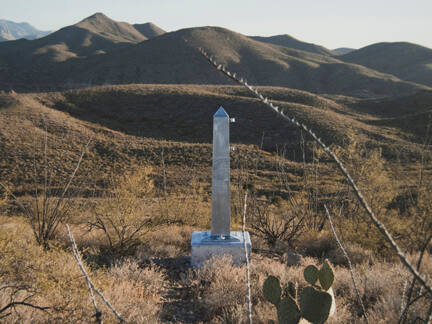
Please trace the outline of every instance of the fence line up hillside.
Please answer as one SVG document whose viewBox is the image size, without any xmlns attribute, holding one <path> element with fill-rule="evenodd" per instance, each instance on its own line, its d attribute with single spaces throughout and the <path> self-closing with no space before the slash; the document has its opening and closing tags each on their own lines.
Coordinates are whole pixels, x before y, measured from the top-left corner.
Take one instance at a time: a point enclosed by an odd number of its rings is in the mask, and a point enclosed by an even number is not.
<svg viewBox="0 0 432 324">
<path fill-rule="evenodd" d="M 237 83 L 245 87 L 257 97 L 264 104 L 275 112 L 283 119 L 294 125 L 309 134 L 313 139 L 326 153 L 336 164 L 352 188 L 357 198 L 374 225 L 375 225 L 398 256 L 402 263 L 422 285 L 428 292 L 428 293 L 432 295 L 432 287 L 426 281 L 425 277 L 419 273 L 407 258 L 382 222 L 380 222 L 371 208 L 350 174 L 338 157 L 312 130 L 292 117 L 285 115 L 281 108 L 273 104 L 256 89 L 249 85 L 246 80 L 242 78 L 238 78 L 236 74 L 229 71 L 221 64 L 219 64 L 201 48 L 197 49 L 209 63 L 228 77 Z"/>
</svg>

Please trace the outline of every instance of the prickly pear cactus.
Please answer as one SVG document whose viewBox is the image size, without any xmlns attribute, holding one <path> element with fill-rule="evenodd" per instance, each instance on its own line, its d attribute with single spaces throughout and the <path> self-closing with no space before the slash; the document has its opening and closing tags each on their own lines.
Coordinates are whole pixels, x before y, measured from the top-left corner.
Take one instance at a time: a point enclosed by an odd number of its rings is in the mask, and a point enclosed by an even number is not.
<svg viewBox="0 0 432 324">
<path fill-rule="evenodd" d="M 298 323 L 301 317 L 299 308 L 296 302 L 290 297 L 286 297 L 282 299 L 281 299 L 277 308 L 278 323 L 294 324 Z"/>
<path fill-rule="evenodd" d="M 334 281 L 334 276 L 333 271 L 327 260 L 325 260 L 318 274 L 318 278 L 322 289 L 326 291 L 329 290 L 332 285 Z"/>
<path fill-rule="evenodd" d="M 278 320 L 279 324 L 294 324 L 298 323 L 302 317 L 312 323 L 323 323 L 328 319 L 333 300 L 331 295 L 327 293 L 334 281 L 334 272 L 329 262 L 326 259 L 319 270 L 315 266 L 311 265 L 305 268 L 304 273 L 304 279 L 311 285 L 302 289 L 298 300 L 296 286 L 290 281 L 284 291 L 284 295 L 282 299 L 282 289 L 280 285 L 279 279 L 273 276 L 269 276 L 265 281 L 263 287 L 263 293 L 265 298 L 276 306 L 277 310 Z M 300 301 L 298 305 L 296 300 Z"/>
<path fill-rule="evenodd" d="M 279 279 L 273 276 L 269 276 L 265 281 L 263 287 L 263 293 L 265 298 L 270 302 L 276 306 L 279 304 L 280 299 L 282 290 L 280 284 Z"/>
<path fill-rule="evenodd" d="M 307 282 L 312 285 L 316 285 L 315 284 L 318 279 L 319 275 L 319 271 L 315 266 L 311 265 L 310 265 L 306 267 L 304 271 L 304 277 Z"/>
<path fill-rule="evenodd" d="M 286 295 L 292 297 L 295 301 L 297 298 L 297 289 L 296 284 L 292 283 L 294 282 L 289 281 L 288 284 L 288 286 L 286 290 Z"/>
<path fill-rule="evenodd" d="M 332 302 L 331 295 L 323 291 L 318 290 L 311 286 L 308 286 L 303 289 L 300 295 L 300 302 L 301 316 L 308 320 L 309 322 L 314 323 L 324 323 L 328 318 Z"/>
</svg>

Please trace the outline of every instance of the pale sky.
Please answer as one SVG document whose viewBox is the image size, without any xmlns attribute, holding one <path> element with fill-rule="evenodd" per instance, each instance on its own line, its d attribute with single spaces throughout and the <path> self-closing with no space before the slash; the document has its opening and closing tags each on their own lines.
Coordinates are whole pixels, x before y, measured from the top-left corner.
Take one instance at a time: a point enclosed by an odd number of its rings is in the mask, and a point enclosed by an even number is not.
<svg viewBox="0 0 432 324">
<path fill-rule="evenodd" d="M 202 26 L 221 26 L 246 35 L 268 36 L 282 34 L 288 34 L 303 41 L 317 44 L 332 49 L 339 47 L 347 47 L 358 48 L 378 42 L 408 41 L 432 48 L 432 0 L 279 0 L 246 0 L 216 0 L 210 1 L 200 0 L 0 0 L 0 18 L 20 22 L 28 22 L 40 30 L 56 30 L 62 27 L 73 24 L 97 12 L 102 12 L 114 20 L 135 23 L 152 22 L 168 32 L 184 28 Z"/>
</svg>

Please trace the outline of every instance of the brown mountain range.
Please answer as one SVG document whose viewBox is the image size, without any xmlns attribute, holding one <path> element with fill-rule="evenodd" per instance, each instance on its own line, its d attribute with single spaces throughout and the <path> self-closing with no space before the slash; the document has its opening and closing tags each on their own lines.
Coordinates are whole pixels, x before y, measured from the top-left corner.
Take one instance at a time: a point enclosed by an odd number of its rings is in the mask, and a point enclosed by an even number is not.
<svg viewBox="0 0 432 324">
<path fill-rule="evenodd" d="M 320 93 L 339 94 L 360 97 L 369 97 L 411 94 L 421 90 L 431 89 L 426 86 L 404 81 L 390 74 L 386 74 L 355 64 L 347 63 L 336 58 L 254 40 L 241 34 L 218 27 L 201 27 L 184 29 L 174 32 L 166 33 L 152 24 L 134 25 L 114 21 L 102 14 L 98 13 L 72 26 L 66 27 L 44 38 L 32 41 L 15 41 L 0 44 L 0 89 L 14 89 L 20 91 L 46 90 L 72 88 L 106 84 L 144 83 L 183 84 L 233 84 L 229 80 L 209 66 L 195 48 L 201 47 L 214 56 L 216 60 L 248 80 L 251 84 L 274 86 L 280 86 Z"/>
</svg>

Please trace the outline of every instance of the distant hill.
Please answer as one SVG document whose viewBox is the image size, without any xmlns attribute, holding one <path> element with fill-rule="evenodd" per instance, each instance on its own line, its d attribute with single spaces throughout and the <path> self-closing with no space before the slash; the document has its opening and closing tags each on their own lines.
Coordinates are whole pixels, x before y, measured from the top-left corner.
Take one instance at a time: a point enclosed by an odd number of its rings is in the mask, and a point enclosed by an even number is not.
<svg viewBox="0 0 432 324">
<path fill-rule="evenodd" d="M 0 89 L 15 89 L 21 91 L 33 91 L 85 87 L 94 85 L 136 83 L 186 84 L 233 84 L 233 82 L 216 70 L 198 53 L 197 48 L 202 47 L 214 56 L 216 60 L 248 80 L 250 84 L 287 87 L 317 93 L 340 94 L 361 97 L 387 96 L 397 94 L 411 94 L 428 87 L 403 81 L 392 75 L 381 73 L 356 64 L 348 64 L 333 57 L 313 53 L 257 41 L 238 33 L 220 27 L 201 27 L 184 29 L 148 39 L 133 26 L 126 23 L 118 23 L 101 14 L 96 14 L 75 25 L 64 28 L 46 37 L 37 40 L 0 43 Z"/>
<path fill-rule="evenodd" d="M 256 41 L 229 30 L 217 27 L 200 27 L 180 30 L 162 35 L 123 50 L 116 51 L 99 58 L 90 58 L 79 62 L 80 66 L 75 67 L 70 77 L 72 82 L 92 84 L 147 83 L 231 84 L 232 82 L 208 64 L 195 48 L 202 47 L 214 56 L 216 60 L 248 80 L 252 84 L 289 87 L 319 93 L 330 93 L 347 94 L 355 96 L 369 96 L 386 95 L 416 92 L 424 87 L 402 81 L 391 75 L 383 74 L 358 65 L 347 64 L 334 58 Z"/>
<path fill-rule="evenodd" d="M 147 23 L 143 24 L 135 24 L 132 26 L 148 39 L 159 36 L 167 32 L 165 32 L 165 31 L 152 23 Z"/>
<path fill-rule="evenodd" d="M 405 42 L 396 42 L 394 43 L 379 43 L 371 45 L 338 57 L 340 59 L 346 62 L 359 64 L 381 72 L 393 74 L 401 79 L 432 86 L 432 49 L 427 48 L 419 45 Z"/>
<path fill-rule="evenodd" d="M 128 23 L 124 22 L 118 22 L 111 19 L 102 13 L 97 13 L 83 20 L 75 25 L 74 26 L 85 30 L 99 36 L 112 41 L 114 43 L 137 43 L 146 39 L 144 35 L 135 29 L 135 27 Z"/>
<path fill-rule="evenodd" d="M 287 47 L 300 50 L 318 54 L 332 56 L 337 55 L 338 54 L 322 46 L 316 45 L 311 43 L 307 43 L 299 40 L 289 35 L 285 34 L 283 35 L 279 35 L 267 37 L 255 36 L 250 36 L 250 38 L 258 41 L 276 45 Z"/>
<path fill-rule="evenodd" d="M 112 50 L 138 43 L 148 39 L 132 25 L 124 22 L 118 22 L 113 20 L 101 13 L 97 13 L 73 25 L 65 27 L 45 37 L 29 42 L 24 43 L 20 42 L 1 44 L 0 49 L 0 56 L 3 62 L 18 65 L 28 62 L 34 65 L 43 65 L 61 62 L 74 58 L 83 58 L 92 55 L 104 54 Z M 152 29 L 148 26 L 146 30 L 157 30 L 157 26 L 152 25 Z"/>
<path fill-rule="evenodd" d="M 7 20 L 0 19 L 0 41 L 7 41 L 19 39 L 24 38 L 29 40 L 39 38 L 48 35 L 51 31 L 41 31 L 32 26 L 28 23 L 24 22 L 18 23 Z"/>
<path fill-rule="evenodd" d="M 342 47 L 340 48 L 334 49 L 333 52 L 335 52 L 341 55 L 349 53 L 356 50 L 357 49 L 351 48 Z"/>
<path fill-rule="evenodd" d="M 96 54 L 103 54 L 119 47 L 137 43 L 148 39 L 139 32 L 131 25 L 127 23 L 114 21 L 101 13 L 97 13 L 74 25 L 65 27 L 54 33 L 48 36 L 33 42 L 31 44 L 34 49 L 30 54 L 35 58 L 48 57 L 50 61 L 65 61 L 71 58 L 84 57 Z"/>
</svg>

